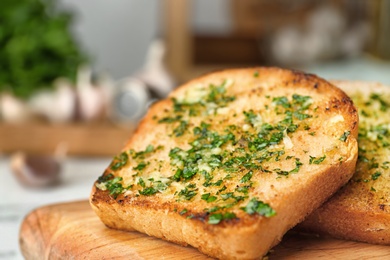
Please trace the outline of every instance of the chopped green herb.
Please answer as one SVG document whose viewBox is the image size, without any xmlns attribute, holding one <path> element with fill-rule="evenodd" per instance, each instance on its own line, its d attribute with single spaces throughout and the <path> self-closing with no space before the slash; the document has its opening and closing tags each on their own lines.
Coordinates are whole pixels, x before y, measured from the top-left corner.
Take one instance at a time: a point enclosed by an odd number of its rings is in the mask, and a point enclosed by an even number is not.
<svg viewBox="0 0 390 260">
<path fill-rule="evenodd" d="M 252 198 L 247 205 L 243 208 L 241 209 L 243 210 L 247 213 L 251 215 L 255 213 L 267 217 L 271 217 L 276 215 L 276 212 L 270 206 L 270 205 L 256 199 L 257 198 Z"/>
<path fill-rule="evenodd" d="M 188 167 L 184 167 L 182 174 L 182 177 L 187 180 L 191 179 L 197 172 L 197 169 L 195 168 Z"/>
<path fill-rule="evenodd" d="M 105 182 L 104 181 L 105 186 L 110 192 L 109 194 L 114 196 L 115 200 L 116 199 L 118 195 L 122 193 L 124 190 L 124 188 L 120 182 L 124 179 L 123 178 L 118 176 L 114 178 Z"/>
<path fill-rule="evenodd" d="M 326 156 L 325 154 L 324 156 L 320 157 L 317 158 L 317 157 L 310 156 L 309 164 L 319 164 L 323 162 L 325 160 Z"/>
<path fill-rule="evenodd" d="M 128 154 L 126 152 L 122 152 L 119 156 L 116 156 L 111 164 L 111 169 L 115 171 L 120 169 L 127 164 L 128 160 Z"/>
<path fill-rule="evenodd" d="M 304 110 L 308 109 L 311 104 L 311 97 L 309 96 L 302 96 L 297 94 L 293 94 L 292 99 L 293 97 L 293 103 L 296 104 L 300 105 L 302 107 L 299 109 Z"/>
<path fill-rule="evenodd" d="M 346 142 L 347 138 L 350 134 L 350 131 L 347 131 L 343 133 L 343 135 L 338 139 L 344 142 Z"/>
<path fill-rule="evenodd" d="M 215 213 L 210 215 L 209 218 L 208 223 L 211 224 L 218 224 L 223 220 L 227 220 L 236 218 L 236 216 L 235 214 L 230 212 L 227 212 L 223 214 L 221 213 Z"/>
<path fill-rule="evenodd" d="M 239 186 L 241 187 L 237 187 L 236 190 L 238 192 L 245 193 L 243 194 L 248 194 L 248 193 L 250 186 Z"/>
<path fill-rule="evenodd" d="M 208 223 L 211 224 L 217 224 L 221 222 L 223 218 L 223 215 L 220 213 L 214 213 L 216 214 L 211 214 L 209 217 Z"/>
<path fill-rule="evenodd" d="M 235 97 L 233 96 L 227 96 L 225 95 L 226 91 L 225 86 L 227 82 L 228 81 L 224 81 L 221 86 L 216 86 L 212 84 L 210 86 L 210 91 L 206 99 L 207 102 L 212 102 L 220 106 L 223 106 L 230 102 L 235 100 Z"/>
<path fill-rule="evenodd" d="M 110 195 L 113 195 L 114 199 L 116 199 L 118 195 L 122 193 L 126 190 L 132 188 L 133 184 L 125 188 L 120 182 L 124 179 L 123 178 L 118 176 L 114 178 L 114 175 L 110 173 L 111 174 L 109 174 L 105 176 L 100 176 L 97 181 L 98 183 L 96 186 L 100 189 L 106 190 L 104 189 L 108 190 Z"/>
<path fill-rule="evenodd" d="M 143 179 L 141 178 L 140 177 L 138 183 L 141 187 L 145 188 L 146 186 L 146 185 Z"/>
<path fill-rule="evenodd" d="M 248 112 L 245 111 L 243 112 L 245 116 L 245 120 L 246 122 L 251 124 L 252 126 L 256 123 L 257 117 L 257 116 L 254 112 L 253 110 L 249 110 Z"/>
<path fill-rule="evenodd" d="M 282 170 L 279 168 L 274 169 L 274 171 L 279 175 L 281 175 L 288 176 L 290 172 L 288 171 Z"/>
<path fill-rule="evenodd" d="M 362 116 L 369 117 L 370 115 L 364 110 L 360 110 Z"/>
<path fill-rule="evenodd" d="M 370 163 L 369 168 L 370 170 L 373 169 L 379 168 L 379 163 L 375 162 L 371 162 L 373 163 Z"/>
<path fill-rule="evenodd" d="M 139 194 L 147 196 L 150 196 L 156 194 L 158 191 L 159 190 L 153 187 L 147 187 L 142 190 L 139 190 Z"/>
<path fill-rule="evenodd" d="M 277 105 L 280 105 L 285 108 L 290 108 L 291 106 L 291 105 L 288 100 L 287 97 L 283 96 L 281 97 L 277 97 L 273 98 L 273 102 Z"/>
<path fill-rule="evenodd" d="M 165 117 L 159 120 L 158 123 L 172 123 L 180 121 L 182 117 L 183 116 L 179 115 L 175 117 Z"/>
<path fill-rule="evenodd" d="M 226 200 L 231 198 L 232 199 L 236 201 L 234 202 L 238 202 L 243 200 L 246 199 L 246 196 L 238 196 L 233 193 L 235 192 L 227 192 L 229 193 L 222 194 L 220 195 L 223 200 Z"/>
<path fill-rule="evenodd" d="M 145 148 L 145 153 L 150 153 L 154 151 L 154 147 L 152 145 L 148 145 L 146 149 Z"/>
<path fill-rule="evenodd" d="M 177 169 L 176 173 L 171 177 L 176 181 L 180 181 L 183 171 L 181 169 Z"/>
<path fill-rule="evenodd" d="M 188 122 L 183 120 L 181 120 L 180 123 L 180 125 L 173 130 L 173 134 L 174 133 L 176 137 L 182 136 L 184 134 L 188 127 Z"/>
<path fill-rule="evenodd" d="M 192 185 L 188 185 L 183 189 L 180 191 L 178 195 L 186 200 L 190 200 L 195 196 L 197 195 L 197 190 L 195 186 L 194 188 L 194 184 Z"/>
<path fill-rule="evenodd" d="M 390 103 L 386 102 L 381 96 L 381 95 L 376 93 L 372 93 L 370 96 L 370 99 L 378 101 L 380 104 L 380 110 L 384 112 L 387 111 L 388 108 L 390 108 Z"/>
<path fill-rule="evenodd" d="M 233 192 L 229 192 L 229 193 L 222 194 L 220 195 L 223 200 L 228 200 L 226 199 L 233 198 L 234 197 L 234 193 Z"/>
<path fill-rule="evenodd" d="M 223 214 L 223 219 L 226 220 L 232 219 L 236 218 L 236 215 L 234 213 L 230 212 L 227 212 Z"/>
<path fill-rule="evenodd" d="M 375 173 L 371 175 L 371 178 L 372 180 L 376 180 L 381 176 L 381 172 L 377 171 Z"/>
<path fill-rule="evenodd" d="M 205 193 L 207 194 L 202 194 L 201 199 L 207 201 L 209 203 L 214 201 L 218 198 L 215 196 L 210 196 L 210 193 Z"/>
<path fill-rule="evenodd" d="M 297 166 L 288 173 L 296 173 L 298 172 L 300 168 L 303 164 L 302 161 L 301 163 L 299 158 L 296 158 L 295 163 L 296 165 Z"/>
<path fill-rule="evenodd" d="M 205 208 L 207 209 L 204 209 L 206 212 L 211 213 L 215 212 L 221 209 L 222 209 L 222 208 L 218 206 L 215 206 L 209 209 Z"/>
<path fill-rule="evenodd" d="M 384 161 L 381 167 L 383 169 L 389 169 L 390 167 L 389 165 L 390 163 L 389 161 L 385 161 L 385 163 Z"/>
<path fill-rule="evenodd" d="M 141 171 L 147 166 L 147 163 L 143 162 L 141 162 L 135 167 L 133 167 L 134 170 Z"/>
<path fill-rule="evenodd" d="M 114 176 L 111 172 L 110 174 L 106 175 L 99 176 L 97 181 L 98 183 L 102 183 L 107 181 L 115 177 Z"/>
<path fill-rule="evenodd" d="M 224 186 L 220 189 L 219 189 L 217 194 L 221 192 L 226 190 L 227 188 L 228 187 Z"/>
<path fill-rule="evenodd" d="M 253 173 L 254 172 L 250 171 L 242 177 L 240 181 L 242 183 L 244 183 L 250 181 L 251 177 L 252 178 Z"/>
<path fill-rule="evenodd" d="M 297 118 L 299 120 L 303 120 L 307 118 L 311 118 L 313 116 L 311 115 L 302 113 L 299 111 L 295 111 L 293 114 L 295 118 Z"/>
<path fill-rule="evenodd" d="M 153 152 L 154 151 L 155 151 L 154 147 L 152 145 L 148 145 L 144 151 L 135 152 L 134 150 L 130 150 L 130 153 L 133 159 L 144 159 L 146 155 Z M 158 146 L 155 150 L 163 148 L 162 146 Z"/>
<path fill-rule="evenodd" d="M 169 182 L 163 183 L 165 182 L 159 181 L 155 181 L 157 182 L 153 182 L 153 185 L 155 188 L 156 189 L 160 192 L 161 192 L 167 189 L 168 185 L 172 184 Z"/>
</svg>

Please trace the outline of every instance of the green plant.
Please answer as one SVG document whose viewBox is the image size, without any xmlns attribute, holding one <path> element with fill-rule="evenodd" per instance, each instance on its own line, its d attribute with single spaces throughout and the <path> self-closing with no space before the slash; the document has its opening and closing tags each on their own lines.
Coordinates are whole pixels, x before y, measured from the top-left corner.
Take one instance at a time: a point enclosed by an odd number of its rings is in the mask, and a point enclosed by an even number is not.
<svg viewBox="0 0 390 260">
<path fill-rule="evenodd" d="M 53 87 L 52 86 L 53 81 L 59 77 L 64 77 L 74 81 L 77 69 L 79 65 L 87 62 L 87 57 L 80 49 L 74 38 L 70 32 L 70 26 L 73 17 L 70 12 L 56 9 L 55 0 L 0 0 L 0 91 L 7 89 L 12 91 L 15 95 L 23 98 L 27 98 L 38 89 Z"/>
</svg>

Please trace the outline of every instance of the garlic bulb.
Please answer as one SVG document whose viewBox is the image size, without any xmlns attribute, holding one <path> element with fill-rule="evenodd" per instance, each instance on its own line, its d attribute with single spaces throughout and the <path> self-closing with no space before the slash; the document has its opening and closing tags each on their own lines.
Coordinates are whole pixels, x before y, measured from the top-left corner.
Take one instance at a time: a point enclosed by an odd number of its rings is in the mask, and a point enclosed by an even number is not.
<svg viewBox="0 0 390 260">
<path fill-rule="evenodd" d="M 164 43 L 160 38 L 152 42 L 148 50 L 145 63 L 142 69 L 134 76 L 139 79 L 146 84 L 149 89 L 151 93 L 155 94 L 156 98 L 165 98 L 173 89 L 175 85 L 173 78 L 167 70 L 164 62 L 164 58 L 166 50 Z"/>
<path fill-rule="evenodd" d="M 79 69 L 78 74 L 76 87 L 78 102 L 78 115 L 82 121 L 91 121 L 100 117 L 103 113 L 105 103 L 104 99 L 104 95 L 103 91 L 99 88 L 93 85 L 91 81 L 91 72 L 89 68 L 84 67 Z"/>
<path fill-rule="evenodd" d="M 147 109 L 150 99 L 150 95 L 146 86 L 144 83 L 134 78 L 126 78 L 117 83 L 117 90 L 113 97 L 112 104 L 112 109 L 110 117 L 115 121 L 127 122 L 134 123 L 138 121 L 145 113 Z"/>
<path fill-rule="evenodd" d="M 76 106 L 76 99 L 75 92 L 72 86 L 68 81 L 62 79 L 57 81 L 54 91 L 47 90 L 39 92 L 32 96 L 29 102 L 29 106 L 34 114 L 43 117 L 47 119 L 51 122 L 58 123 L 65 123 L 70 121 L 74 118 Z"/>
<path fill-rule="evenodd" d="M 2 121 L 10 123 L 18 123 L 26 121 L 29 117 L 30 113 L 28 106 L 21 100 L 17 98 L 10 93 L 5 92 L 1 94 L 0 95 L 0 117 Z"/>
</svg>

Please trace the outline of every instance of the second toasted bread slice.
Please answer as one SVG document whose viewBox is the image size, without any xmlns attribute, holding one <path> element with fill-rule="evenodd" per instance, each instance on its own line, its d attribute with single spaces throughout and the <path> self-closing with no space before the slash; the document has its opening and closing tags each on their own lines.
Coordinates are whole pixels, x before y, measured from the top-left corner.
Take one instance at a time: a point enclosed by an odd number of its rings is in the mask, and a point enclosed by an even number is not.
<svg viewBox="0 0 390 260">
<path fill-rule="evenodd" d="M 390 245 L 390 86 L 386 86 L 376 83 L 369 82 L 335 81 L 333 83 L 338 86 L 351 96 L 358 108 L 360 117 L 359 136 L 359 155 L 356 172 L 348 184 L 326 203 L 312 214 L 300 227 L 309 230 L 351 240 Z"/>
<path fill-rule="evenodd" d="M 265 255 L 269 249 L 280 241 L 286 231 L 301 221 L 349 180 L 354 171 L 357 157 L 357 133 L 358 121 L 357 112 L 352 102 L 346 94 L 329 83 L 313 75 L 274 68 L 245 69 L 227 70 L 210 74 L 188 82 L 173 92 L 169 98 L 153 105 L 124 149 L 113 161 L 93 187 L 90 199 L 93 208 L 104 223 L 109 227 L 122 230 L 135 230 L 160 238 L 184 245 L 190 245 L 211 256 L 224 259 L 254 259 Z"/>
</svg>

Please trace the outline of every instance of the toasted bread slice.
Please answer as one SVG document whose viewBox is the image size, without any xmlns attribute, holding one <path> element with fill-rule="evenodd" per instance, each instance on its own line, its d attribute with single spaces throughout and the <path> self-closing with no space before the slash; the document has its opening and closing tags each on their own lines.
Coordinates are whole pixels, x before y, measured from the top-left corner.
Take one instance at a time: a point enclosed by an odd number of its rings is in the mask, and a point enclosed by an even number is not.
<svg viewBox="0 0 390 260">
<path fill-rule="evenodd" d="M 329 83 L 313 75 L 274 68 L 252 68 L 227 70 L 210 74 L 188 82 L 173 92 L 169 98 L 153 105 L 125 147 L 94 185 L 90 199 L 91 205 L 103 222 L 109 227 L 122 230 L 135 230 L 183 245 L 190 245 L 210 256 L 225 259 L 255 259 L 264 255 L 281 240 L 285 232 L 302 220 L 350 179 L 354 171 L 357 158 L 357 138 L 358 114 L 350 98 L 343 92 Z"/>
<path fill-rule="evenodd" d="M 300 227 L 319 233 L 331 235 L 340 238 L 377 244 L 385 244 L 390 245 L 390 87 L 375 83 L 364 82 L 334 81 L 333 83 L 338 86 L 351 96 L 358 108 L 360 117 L 359 134 L 359 157 L 355 174 L 348 184 L 320 208 L 313 213 Z"/>
</svg>

